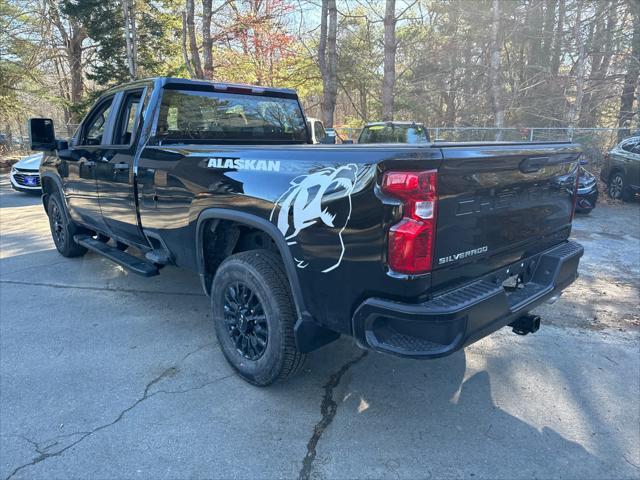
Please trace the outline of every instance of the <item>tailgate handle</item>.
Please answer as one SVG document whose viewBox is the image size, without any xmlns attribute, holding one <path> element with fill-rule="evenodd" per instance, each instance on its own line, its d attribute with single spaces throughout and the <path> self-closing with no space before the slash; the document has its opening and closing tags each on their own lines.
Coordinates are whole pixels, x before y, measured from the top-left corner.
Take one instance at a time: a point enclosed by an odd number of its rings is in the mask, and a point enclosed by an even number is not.
<svg viewBox="0 0 640 480">
<path fill-rule="evenodd" d="M 540 170 L 549 163 L 549 157 L 531 157 L 523 160 L 520 164 L 519 168 L 522 173 L 531 173 L 536 172 Z"/>
</svg>

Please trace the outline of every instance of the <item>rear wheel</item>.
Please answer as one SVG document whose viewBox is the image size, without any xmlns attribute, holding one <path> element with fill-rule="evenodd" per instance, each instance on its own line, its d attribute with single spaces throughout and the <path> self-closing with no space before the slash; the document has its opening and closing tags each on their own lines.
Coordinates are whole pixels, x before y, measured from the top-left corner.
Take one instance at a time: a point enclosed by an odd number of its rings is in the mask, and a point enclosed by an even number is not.
<svg viewBox="0 0 640 480">
<path fill-rule="evenodd" d="M 211 294 L 212 316 L 217 337 L 226 358 L 243 379 L 255 385 L 265 386 L 293 375 L 302 367 L 305 356 L 297 350 L 293 332 L 296 316 L 287 278 L 279 255 L 267 250 L 253 250 L 233 255 L 221 264 L 213 280 Z"/>
<path fill-rule="evenodd" d="M 626 184 L 626 181 L 623 172 L 614 172 L 611 176 L 609 181 L 608 188 L 608 193 L 610 198 L 618 200 L 629 201 L 632 199 L 633 195 L 632 193 Z"/>
<path fill-rule="evenodd" d="M 73 223 L 69 221 L 61 199 L 58 193 L 54 193 L 50 197 L 48 202 L 47 209 L 52 237 L 55 245 L 60 254 L 66 257 L 74 257 L 84 255 L 88 250 L 74 241 L 73 236 L 80 233 L 80 229 Z"/>
</svg>

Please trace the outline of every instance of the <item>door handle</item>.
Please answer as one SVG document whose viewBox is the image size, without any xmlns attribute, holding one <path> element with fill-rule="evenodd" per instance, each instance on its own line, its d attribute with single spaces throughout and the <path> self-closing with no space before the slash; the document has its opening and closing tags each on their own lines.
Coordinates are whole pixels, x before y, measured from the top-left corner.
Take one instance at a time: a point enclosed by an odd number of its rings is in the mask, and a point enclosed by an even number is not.
<svg viewBox="0 0 640 480">
<path fill-rule="evenodd" d="M 114 170 L 119 171 L 128 171 L 129 169 L 129 165 L 128 163 L 120 162 L 122 163 L 118 163 L 114 164 Z"/>
</svg>

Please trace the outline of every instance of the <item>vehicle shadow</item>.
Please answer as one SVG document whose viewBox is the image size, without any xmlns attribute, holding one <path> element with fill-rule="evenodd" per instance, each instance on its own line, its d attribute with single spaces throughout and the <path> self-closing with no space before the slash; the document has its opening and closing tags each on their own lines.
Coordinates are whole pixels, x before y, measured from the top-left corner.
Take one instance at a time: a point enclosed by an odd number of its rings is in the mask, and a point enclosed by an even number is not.
<svg viewBox="0 0 640 480">
<path fill-rule="evenodd" d="M 428 478 L 432 476 L 439 478 L 593 478 L 594 472 L 607 472 L 605 466 L 582 446 L 565 438 L 550 427 L 537 428 L 502 408 L 494 399 L 491 384 L 491 368 L 479 367 L 479 358 L 473 355 L 472 365 L 467 365 L 467 354 L 462 350 L 449 357 L 424 362 L 401 359 L 370 352 L 343 375 L 338 386 L 327 393 L 327 381 L 321 407 L 332 401 L 338 405 L 335 420 L 323 428 L 324 437 L 316 447 L 314 467 L 321 478 Z M 311 377 L 321 372 L 328 376 L 327 358 L 355 358 L 358 354 L 351 341 L 341 340 L 314 355 L 310 362 Z M 291 389 L 295 384 L 303 385 L 312 378 L 307 376 L 273 390 L 284 397 L 291 397 Z M 535 400 L 517 385 L 510 385 L 512 392 L 523 405 Z M 323 426 L 324 414 L 314 431 Z M 344 445 L 349 445 L 349 455 L 344 455 Z M 538 423 L 547 423 L 543 416 Z"/>
</svg>

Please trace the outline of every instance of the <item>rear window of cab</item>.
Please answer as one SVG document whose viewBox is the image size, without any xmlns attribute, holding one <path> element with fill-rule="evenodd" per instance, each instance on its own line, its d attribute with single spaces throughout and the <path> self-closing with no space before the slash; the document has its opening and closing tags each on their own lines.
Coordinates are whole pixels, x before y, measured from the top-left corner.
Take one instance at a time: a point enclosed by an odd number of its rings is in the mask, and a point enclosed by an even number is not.
<svg viewBox="0 0 640 480">
<path fill-rule="evenodd" d="M 307 143 L 307 134 L 305 120 L 299 102 L 295 99 L 239 93 L 231 93 L 212 91 L 164 90 L 157 123 L 155 139 L 159 144 L 174 143 Z"/>
</svg>

